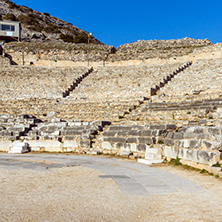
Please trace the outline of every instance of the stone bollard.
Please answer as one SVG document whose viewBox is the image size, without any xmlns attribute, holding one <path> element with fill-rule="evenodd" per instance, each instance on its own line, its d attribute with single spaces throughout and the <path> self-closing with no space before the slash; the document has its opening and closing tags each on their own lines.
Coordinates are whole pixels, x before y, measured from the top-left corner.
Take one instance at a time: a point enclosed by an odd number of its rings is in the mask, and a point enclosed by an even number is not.
<svg viewBox="0 0 222 222">
<path fill-rule="evenodd" d="M 160 83 L 160 88 L 164 87 L 165 84 L 161 82 Z"/>
<path fill-rule="evenodd" d="M 167 79 L 163 79 L 165 85 L 166 83 L 167 85 L 168 81 Z"/>
<path fill-rule="evenodd" d="M 165 77 L 167 78 L 167 81 L 171 81 L 171 80 L 170 76 Z"/>
<path fill-rule="evenodd" d="M 156 93 L 160 88 L 157 84 L 156 87 Z"/>
<path fill-rule="evenodd" d="M 156 93 L 156 89 L 152 88 L 151 89 L 151 96 L 154 96 Z"/>
</svg>

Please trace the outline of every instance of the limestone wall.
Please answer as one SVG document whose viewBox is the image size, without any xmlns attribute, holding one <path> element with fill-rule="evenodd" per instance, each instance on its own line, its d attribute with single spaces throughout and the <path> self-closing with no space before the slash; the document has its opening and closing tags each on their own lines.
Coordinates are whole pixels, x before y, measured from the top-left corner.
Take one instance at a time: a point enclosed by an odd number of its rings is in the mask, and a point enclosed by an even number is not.
<svg viewBox="0 0 222 222">
<path fill-rule="evenodd" d="M 22 142 L 29 146 L 29 150 L 41 152 L 45 151 L 50 152 L 73 152 L 93 154 L 112 154 L 134 158 L 142 158 L 141 161 L 160 162 L 167 158 L 167 160 L 180 158 L 182 163 L 208 170 L 214 165 L 221 166 L 220 156 L 222 151 L 222 127 L 213 127 L 196 125 L 192 126 L 178 126 L 173 124 L 151 125 L 114 125 L 108 126 L 112 123 L 108 121 L 81 122 L 73 120 L 66 121 L 56 118 L 52 118 L 49 113 L 47 117 L 44 121 L 33 116 L 27 115 L 0 115 L 0 151 L 10 151 L 16 145 L 18 141 Z"/>
</svg>

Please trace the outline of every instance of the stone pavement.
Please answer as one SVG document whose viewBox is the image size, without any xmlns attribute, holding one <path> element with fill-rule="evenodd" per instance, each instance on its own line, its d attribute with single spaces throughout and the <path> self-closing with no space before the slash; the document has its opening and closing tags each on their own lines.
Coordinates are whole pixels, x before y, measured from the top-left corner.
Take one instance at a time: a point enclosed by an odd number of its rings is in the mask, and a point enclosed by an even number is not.
<svg viewBox="0 0 222 222">
<path fill-rule="evenodd" d="M 101 172 L 100 179 L 110 179 L 114 180 L 124 195 L 133 195 L 148 196 L 157 194 L 161 195 L 185 193 L 193 193 L 205 191 L 203 190 L 205 189 L 188 180 L 168 172 L 131 161 L 119 159 L 100 157 L 73 155 L 49 154 L 34 154 L 16 155 L 12 155 L 1 153 L 0 156 L 0 169 L 9 170 L 26 169 L 30 169 L 34 171 L 47 171 L 53 168 L 71 167 L 80 166 L 91 168 Z"/>
</svg>

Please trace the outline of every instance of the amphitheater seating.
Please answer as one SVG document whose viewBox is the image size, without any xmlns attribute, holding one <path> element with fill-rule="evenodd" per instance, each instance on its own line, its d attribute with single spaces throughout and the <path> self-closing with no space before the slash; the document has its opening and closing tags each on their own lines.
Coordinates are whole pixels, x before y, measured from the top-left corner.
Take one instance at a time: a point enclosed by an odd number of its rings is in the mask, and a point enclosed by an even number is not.
<svg viewBox="0 0 222 222">
<path fill-rule="evenodd" d="M 209 60 L 205 60 L 200 60 L 195 62 L 194 64 L 179 75 L 175 77 L 171 83 L 167 85 L 158 92 L 158 95 L 153 97 L 153 101 L 158 102 L 163 102 L 161 101 L 170 102 L 176 102 L 186 100 L 191 100 L 214 99 L 219 97 L 222 95 L 221 84 L 222 76 L 221 65 L 222 59 L 213 59 Z"/>
<path fill-rule="evenodd" d="M 0 93 L 1 99 L 19 99 L 42 98 L 62 98 L 62 93 L 65 89 L 69 87 L 70 83 L 72 82 L 88 69 L 82 67 L 74 68 L 58 68 L 54 69 L 45 67 L 32 67 L 11 66 L 7 67 L 1 67 L 0 80 Z"/>
<path fill-rule="evenodd" d="M 99 68 L 93 72 L 86 78 L 82 79 L 81 83 L 72 91 L 70 91 L 69 95 L 62 99 L 62 92 L 69 88 L 74 79 L 79 77 L 86 69 L 81 67 L 69 69 L 65 68 L 55 68 L 57 69 L 34 67 L 16 67 L 14 66 L 9 69 L 3 69 L 2 76 L 0 81 L 1 85 L 0 92 L 1 97 L 0 104 L 0 113 L 23 114 L 31 114 L 43 119 L 50 111 L 55 112 L 56 117 L 66 119 L 74 119 L 86 121 L 101 120 L 117 120 L 122 116 L 124 112 L 135 107 L 143 97 L 149 96 L 150 91 L 150 87 L 155 83 L 160 81 L 165 75 L 169 74 L 179 66 L 179 64 L 170 64 L 168 65 L 153 65 L 126 67 L 103 67 Z"/>
</svg>

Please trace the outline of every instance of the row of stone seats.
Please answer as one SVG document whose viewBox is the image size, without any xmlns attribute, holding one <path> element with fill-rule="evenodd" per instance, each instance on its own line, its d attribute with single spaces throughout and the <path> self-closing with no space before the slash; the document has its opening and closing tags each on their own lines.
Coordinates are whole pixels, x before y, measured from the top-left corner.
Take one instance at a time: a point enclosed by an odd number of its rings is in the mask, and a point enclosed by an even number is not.
<svg viewBox="0 0 222 222">
<path fill-rule="evenodd" d="M 135 155 L 139 156 L 143 156 L 147 148 L 147 145 L 151 145 L 161 143 L 163 143 L 164 137 L 170 132 L 176 130 L 176 125 L 170 124 L 165 125 L 147 125 L 117 126 L 119 125 L 114 126 L 110 126 L 108 130 L 104 132 L 101 141 L 101 151 L 111 153 L 120 154 L 121 151 L 126 151 L 131 152 Z"/>
<path fill-rule="evenodd" d="M 70 96 L 76 98 L 76 99 L 83 98 L 87 99 L 91 101 L 117 101 L 131 100 L 129 99 L 135 100 L 135 98 L 142 98 L 149 95 L 150 89 L 154 83 L 160 81 L 164 76 L 169 74 L 178 67 L 178 62 L 177 64 L 157 65 L 145 65 L 135 66 L 113 67 L 100 67 L 94 70 L 93 75 L 89 76 L 84 82 L 84 84 L 82 84 L 75 90 L 74 94 L 70 94 Z"/>
<path fill-rule="evenodd" d="M 156 95 L 156 93 L 161 89 L 159 88 L 163 88 L 167 83 L 171 81 L 171 79 L 172 79 L 181 72 L 185 70 L 187 68 L 192 65 L 192 60 L 191 62 L 187 62 L 187 63 L 181 66 L 175 71 L 174 70 L 173 74 L 171 74 L 165 77 L 162 82 L 159 83 L 159 85 L 156 85 L 155 88 L 151 88 L 151 93 L 150 91 L 151 96 Z"/>
<path fill-rule="evenodd" d="M 56 118 L 50 118 L 43 121 L 32 116 L 25 115 L 19 117 L 9 118 L 9 115 L 1 115 L 0 130 L 0 134 L 4 135 L 0 139 L 0 151 L 7 151 L 14 147 L 14 141 L 25 141 L 24 143 L 29 146 L 32 151 L 56 151 L 61 152 L 72 151 L 83 152 L 91 148 L 92 142 L 98 132 L 102 130 L 105 125 L 110 124 L 110 122 L 102 122 L 98 121 L 90 122 L 83 122 L 71 121 L 67 122 L 63 120 Z M 9 125 L 6 123 L 12 123 Z"/>
<path fill-rule="evenodd" d="M 28 142 L 30 146 L 32 151 L 54 151 L 65 152 L 70 151 L 83 152 L 91 148 L 92 142 L 99 130 L 100 132 L 106 124 L 111 124 L 108 122 L 101 122 L 97 121 L 91 122 L 81 122 L 71 121 L 67 122 L 63 120 L 56 118 L 58 119 L 53 119 L 40 123 L 28 133 L 27 137 L 22 138 Z"/>
<path fill-rule="evenodd" d="M 188 100 L 192 100 L 211 99 L 219 98 L 222 94 L 221 88 L 220 84 L 222 79 L 221 70 L 221 59 L 205 59 L 203 60 L 199 60 L 194 63 L 190 68 L 186 70 L 180 75 L 176 76 L 172 82 L 160 90 L 157 95 L 152 98 L 154 102 L 164 102 L 162 101 L 168 102 Z"/>
<path fill-rule="evenodd" d="M 88 71 L 83 74 L 74 81 L 72 83 L 68 89 L 63 92 L 63 98 L 64 98 L 70 95 L 71 92 L 81 83 L 83 79 L 87 77 L 87 76 L 93 72 L 93 67 L 91 67 Z"/>
<path fill-rule="evenodd" d="M 0 94 L 1 100 L 14 99 L 40 98 L 62 98 L 62 93 L 64 89 L 68 88 L 73 79 L 78 78 L 79 74 L 86 72 L 86 68 L 82 67 L 64 68 L 35 67 L 33 66 L 26 67 L 22 66 L 14 66 L 2 67 L 1 65 L 0 82 Z"/>
<path fill-rule="evenodd" d="M 177 132 L 170 132 L 165 139 L 164 143 L 166 146 L 164 150 L 166 156 L 171 157 L 169 158 L 174 158 L 178 157 L 186 161 L 191 161 L 204 164 L 208 164 L 212 165 L 217 163 L 220 159 L 220 152 L 222 152 L 222 127 L 214 127 L 192 126 L 181 127 Z"/>
<path fill-rule="evenodd" d="M 121 126 L 110 126 L 108 130 L 103 133 L 102 137 L 100 137 L 101 148 L 101 152 L 105 153 L 123 155 L 133 155 L 139 157 L 144 157 L 144 155 L 149 159 L 155 160 L 156 157 L 161 158 L 171 158 L 175 159 L 178 157 L 185 161 L 191 161 L 195 163 L 210 165 L 217 164 L 220 159 L 220 152 L 222 152 L 222 127 L 189 126 L 181 127 L 171 124 L 165 125 L 143 125 Z"/>
<path fill-rule="evenodd" d="M 189 106 L 177 104 L 177 106 L 168 106 L 160 105 L 156 107 L 152 107 L 150 103 L 146 103 L 145 104 L 146 100 L 143 105 L 134 112 L 126 116 L 124 121 L 130 123 L 137 123 L 145 124 L 148 122 L 155 124 L 162 123 L 166 124 L 167 123 L 171 123 L 181 125 L 187 125 L 191 121 L 196 123 L 200 120 L 204 120 L 205 124 L 216 125 L 221 124 L 222 113 L 221 104 L 219 104 L 216 106 L 211 104 L 202 106 L 195 105 L 193 106 Z"/>
<path fill-rule="evenodd" d="M 0 140 L 11 140 L 11 141 L 20 139 L 20 137 L 27 135 L 27 134 L 32 128 L 36 126 L 36 122 L 37 124 L 40 120 L 32 116 L 26 115 L 21 115 L 17 116 L 13 115 L 0 115 Z"/>
</svg>

